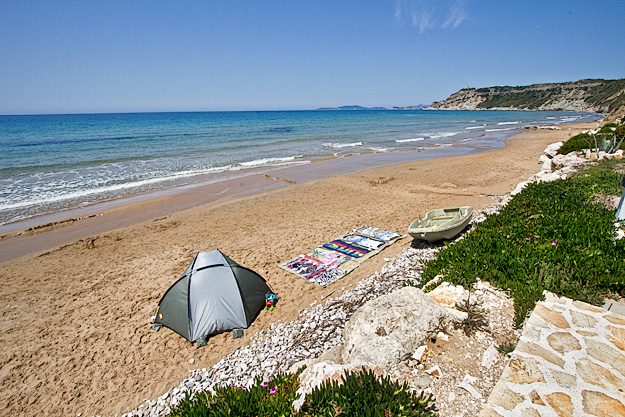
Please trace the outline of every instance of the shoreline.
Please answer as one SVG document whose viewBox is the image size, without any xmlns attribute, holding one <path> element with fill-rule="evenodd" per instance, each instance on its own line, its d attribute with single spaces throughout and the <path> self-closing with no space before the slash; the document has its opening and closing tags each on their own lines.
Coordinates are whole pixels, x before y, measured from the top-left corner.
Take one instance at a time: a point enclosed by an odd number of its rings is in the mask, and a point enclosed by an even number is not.
<svg viewBox="0 0 625 417">
<path fill-rule="evenodd" d="M 109 415 L 130 411 L 147 398 L 157 398 L 189 375 L 190 370 L 209 367 L 238 347 L 249 344 L 253 334 L 269 329 L 274 322 L 296 320 L 301 309 L 352 286 L 384 266 L 386 257 L 390 259 L 412 244 L 409 238 L 402 239 L 365 263 L 343 279 L 324 288 L 309 283 L 275 266 L 351 229 L 366 224 L 404 233 L 409 223 L 432 208 L 470 205 L 477 210 L 492 205 L 493 197 L 509 193 L 516 185 L 540 169 L 539 156 L 547 145 L 599 124 L 598 122 L 562 126 L 562 130 L 530 130 L 508 140 L 505 147 L 482 153 L 407 162 L 290 185 L 263 177 L 259 179 L 278 187 L 256 194 L 231 197 L 95 235 L 88 242 L 78 240 L 43 253 L 27 255 L 3 263 L 0 277 L 6 284 L 0 298 L 3 307 L 0 361 L 3 388 L 0 398 L 6 405 L 0 415 L 28 414 L 51 415 Z M 167 329 L 151 332 L 149 322 L 164 291 L 177 279 L 197 252 L 217 248 L 240 264 L 261 273 L 281 299 L 275 311 L 263 311 L 242 339 L 232 339 L 228 333 L 210 337 L 208 346 L 198 349 Z M 32 242 L 46 239 L 54 231 L 34 236 Z M 141 215 L 146 209 L 140 203 L 130 208 Z M 271 176 L 293 180 L 274 171 Z M 86 225 L 94 217 L 77 222 Z"/>
<path fill-rule="evenodd" d="M 102 233 L 167 216 L 192 208 L 224 200 L 265 193 L 285 186 L 310 182 L 329 177 L 356 173 L 370 169 L 416 161 L 466 155 L 488 151 L 505 146 L 505 140 L 497 140 L 484 149 L 477 146 L 455 145 L 449 147 L 423 150 L 398 151 L 385 153 L 366 153 L 316 161 L 306 164 L 264 169 L 250 174 L 166 189 L 144 194 L 36 217 L 19 222 L 0 226 L 0 263 L 48 250 Z"/>
</svg>

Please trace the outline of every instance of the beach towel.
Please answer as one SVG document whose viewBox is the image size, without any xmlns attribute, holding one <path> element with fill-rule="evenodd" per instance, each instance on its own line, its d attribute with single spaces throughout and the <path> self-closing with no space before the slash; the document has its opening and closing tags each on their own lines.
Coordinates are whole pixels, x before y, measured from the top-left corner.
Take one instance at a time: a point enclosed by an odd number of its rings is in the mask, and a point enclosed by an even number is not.
<svg viewBox="0 0 625 417">
<path fill-rule="evenodd" d="M 283 264 L 283 268 L 300 276 L 310 282 L 320 285 L 325 286 L 346 274 L 346 271 L 342 270 L 339 268 L 327 266 L 316 259 L 305 255 L 300 255 L 296 258 Z"/>
<path fill-rule="evenodd" d="M 359 258 L 371 252 L 371 249 L 369 249 L 352 244 L 339 239 L 337 239 L 330 242 L 323 244 L 323 247 L 332 250 L 348 255 L 355 258 Z"/>
<path fill-rule="evenodd" d="M 297 257 L 278 266 L 308 281 L 319 285 L 326 286 L 350 273 L 368 258 L 375 255 L 404 235 L 391 231 L 369 226 L 362 226 L 317 247 L 305 254 L 298 255 Z"/>
<path fill-rule="evenodd" d="M 398 233 L 391 231 L 365 225 L 359 228 L 354 230 L 354 233 L 364 236 L 370 237 L 375 239 L 379 239 L 387 242 L 398 239 L 403 236 Z"/>
</svg>

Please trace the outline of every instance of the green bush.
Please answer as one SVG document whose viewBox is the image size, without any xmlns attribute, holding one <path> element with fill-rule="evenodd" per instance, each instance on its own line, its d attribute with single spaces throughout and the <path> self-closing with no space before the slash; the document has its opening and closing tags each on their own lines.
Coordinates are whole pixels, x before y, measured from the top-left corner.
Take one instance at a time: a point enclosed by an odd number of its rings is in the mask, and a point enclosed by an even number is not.
<svg viewBox="0 0 625 417">
<path fill-rule="evenodd" d="M 593 146 L 593 138 L 587 133 L 581 133 L 572 137 L 565 142 L 564 142 L 562 147 L 558 150 L 558 154 L 565 155 L 571 152 L 579 152 L 583 149 L 588 149 Z"/>
<path fill-rule="evenodd" d="M 175 407 L 171 411 L 171 416 L 188 417 L 233 416 L 251 417 L 258 416 L 293 416 L 292 402 L 297 398 L 296 391 L 299 386 L 298 375 L 290 375 L 280 374 L 264 385 L 259 378 L 253 387 L 248 389 L 229 386 L 216 389 L 214 396 L 209 392 L 198 393 L 192 399 L 189 395 Z"/>
<path fill-rule="evenodd" d="M 437 259 L 427 263 L 423 277 L 425 281 L 443 273 L 448 281 L 468 287 L 479 278 L 490 282 L 495 286 L 509 290 L 515 301 L 516 325 L 520 326 L 544 290 L 575 299 L 597 304 L 610 292 L 625 295 L 625 241 L 611 241 L 614 234 L 614 212 L 599 204 L 593 203 L 596 194 L 621 194 L 620 182 L 625 164 L 621 161 L 604 161 L 573 178 L 548 183 L 530 184 L 496 215 L 490 216 L 461 241 L 447 246 L 447 250 L 441 251 Z"/>
<path fill-rule="evenodd" d="M 349 373 L 343 376 L 341 382 L 335 381 L 326 381 L 307 396 L 301 412 L 305 416 L 323 416 L 328 417 L 340 415 L 346 417 L 352 416 L 357 417 L 417 416 L 436 416 L 433 397 L 429 394 L 417 394 L 410 392 L 407 383 L 401 384 L 391 380 L 387 377 L 377 378 L 371 370 L 363 370 L 356 373 Z"/>
<path fill-rule="evenodd" d="M 392 381 L 388 378 L 376 378 L 373 372 L 364 370 L 356 373 L 349 373 L 342 377 L 342 385 L 336 381 L 324 383 L 307 396 L 300 413 L 296 414 L 292 407 L 292 402 L 299 396 L 295 393 L 299 387 L 298 375 L 280 374 L 267 383 L 262 383 L 259 378 L 251 389 L 231 387 L 224 387 L 217 389 L 214 395 L 208 392 L 198 393 L 191 398 L 188 394 L 177 406 L 172 408 L 170 416 L 185 417 L 240 416 L 244 417 L 279 416 L 283 417 L 300 415 L 309 417 L 341 415 L 345 417 L 352 416 L 377 416 L 381 417 L 394 416 L 412 416 L 435 417 L 435 406 L 433 396 L 422 393 L 418 394 L 410 392 L 408 385 Z"/>
<path fill-rule="evenodd" d="M 581 133 L 572 137 L 564 143 L 562 147 L 558 150 L 558 154 L 566 155 L 571 152 L 578 152 L 584 149 L 595 148 L 595 140 L 592 135 L 585 133 Z M 625 136 L 625 124 L 607 123 L 601 127 L 597 135 L 597 141 L 600 142 L 602 138 L 608 140 L 614 137 L 616 138 L 616 144 Z M 625 149 L 625 140 L 621 144 L 620 149 Z"/>
</svg>

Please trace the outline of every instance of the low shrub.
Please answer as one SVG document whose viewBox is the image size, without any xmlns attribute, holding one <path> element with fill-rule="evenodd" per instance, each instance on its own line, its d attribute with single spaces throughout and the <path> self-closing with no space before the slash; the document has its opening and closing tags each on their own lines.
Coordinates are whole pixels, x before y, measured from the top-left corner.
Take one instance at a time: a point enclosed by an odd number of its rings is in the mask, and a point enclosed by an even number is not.
<svg viewBox="0 0 625 417">
<path fill-rule="evenodd" d="M 589 133 L 585 132 L 574 136 L 567 140 L 558 151 L 558 154 L 566 155 L 571 152 L 579 152 L 584 149 L 590 149 L 595 148 L 595 138 Z M 601 139 L 609 140 L 611 139 L 615 139 L 615 143 L 619 143 L 624 136 L 625 138 L 625 124 L 617 123 L 607 123 L 600 128 L 596 135 L 597 142 L 600 143 Z M 625 140 L 620 144 L 620 149 L 625 149 Z"/>
<path fill-rule="evenodd" d="M 379 378 L 370 370 L 363 370 L 356 373 L 350 372 L 342 377 L 341 382 L 335 381 L 327 381 L 323 383 L 307 396 L 301 412 L 305 416 L 322 416 L 329 417 L 333 416 L 376 417 L 399 416 L 428 416 L 435 417 L 436 413 L 434 400 L 431 394 L 410 392 L 407 383 L 400 384 L 387 377 Z"/>
<path fill-rule="evenodd" d="M 292 403 L 299 396 L 295 393 L 299 387 L 298 375 L 279 374 L 266 384 L 257 378 L 255 385 L 249 389 L 233 387 L 225 387 L 217 389 L 214 394 L 207 392 L 198 393 L 192 397 L 188 395 L 177 406 L 173 407 L 170 415 L 178 417 L 241 416 L 245 417 L 278 416 L 298 416 L 315 417 L 340 415 L 344 417 L 352 416 L 375 417 L 401 416 L 434 417 L 436 409 L 433 396 L 429 394 L 410 392 L 407 383 L 400 384 L 387 377 L 377 378 L 372 371 L 364 370 L 344 375 L 340 381 L 328 381 L 323 383 L 308 395 L 299 413 L 293 410 Z"/>
<path fill-rule="evenodd" d="M 279 374 L 267 383 L 262 383 L 261 379 L 257 379 L 255 385 L 249 389 L 229 386 L 218 388 L 214 395 L 209 392 L 198 393 L 192 399 L 189 395 L 176 406 L 172 408 L 170 416 L 189 417 L 236 416 L 248 417 L 261 416 L 293 416 L 292 402 L 297 398 L 296 391 L 299 386 L 298 375 Z"/>
</svg>

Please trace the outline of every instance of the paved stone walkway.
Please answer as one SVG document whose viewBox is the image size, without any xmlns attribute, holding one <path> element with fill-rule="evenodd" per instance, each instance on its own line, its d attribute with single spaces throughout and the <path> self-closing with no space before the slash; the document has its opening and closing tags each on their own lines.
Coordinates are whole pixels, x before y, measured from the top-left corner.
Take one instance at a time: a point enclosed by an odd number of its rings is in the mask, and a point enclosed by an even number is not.
<svg viewBox="0 0 625 417">
<path fill-rule="evenodd" d="M 585 416 L 616 417 L 625 416 L 625 316 L 595 306 L 546 293 L 546 301 L 538 303 L 524 326 L 523 333 L 510 361 L 489 397 L 485 407 L 479 417 L 527 417 L 542 416 L 546 417 Z"/>
</svg>

